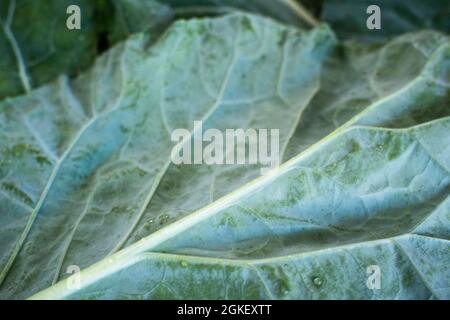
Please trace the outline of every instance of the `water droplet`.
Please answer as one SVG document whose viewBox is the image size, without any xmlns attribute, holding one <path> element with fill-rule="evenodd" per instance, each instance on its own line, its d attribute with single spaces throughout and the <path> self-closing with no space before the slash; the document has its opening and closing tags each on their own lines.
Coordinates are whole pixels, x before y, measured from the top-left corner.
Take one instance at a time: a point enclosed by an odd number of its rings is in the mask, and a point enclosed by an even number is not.
<svg viewBox="0 0 450 320">
<path fill-rule="evenodd" d="M 152 228 L 153 224 L 153 220 L 152 219 L 148 220 L 144 225 L 144 227 L 146 230 L 150 230 Z"/>
<path fill-rule="evenodd" d="M 322 279 L 318 277 L 314 277 L 312 280 L 313 284 L 317 287 L 319 287 L 323 284 L 323 280 Z"/>
<path fill-rule="evenodd" d="M 282 295 L 287 295 L 290 291 L 290 287 L 288 282 L 284 279 L 280 279 L 279 285 L 278 288 L 278 293 Z"/>
<path fill-rule="evenodd" d="M 161 225 L 165 224 L 168 220 L 169 219 L 169 215 L 165 214 L 164 214 L 160 216 L 159 219 L 159 224 Z"/>
</svg>

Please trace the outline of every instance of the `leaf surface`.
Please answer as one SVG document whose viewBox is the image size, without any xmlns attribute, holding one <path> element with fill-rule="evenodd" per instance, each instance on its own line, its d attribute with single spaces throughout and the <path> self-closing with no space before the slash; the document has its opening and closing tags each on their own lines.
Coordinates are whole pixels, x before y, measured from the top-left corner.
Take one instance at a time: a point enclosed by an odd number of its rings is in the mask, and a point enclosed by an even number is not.
<svg viewBox="0 0 450 320">
<path fill-rule="evenodd" d="M 163 299 L 168 298 L 193 299 L 448 299 L 450 294 L 448 278 L 450 251 L 449 223 L 450 157 L 450 119 L 448 117 L 408 129 L 384 129 L 356 126 L 337 135 L 313 151 L 302 154 L 285 165 L 272 177 L 264 177 L 233 195 L 223 199 L 156 233 L 81 273 L 82 288 L 75 290 L 67 289 L 65 281 L 35 296 L 40 299 L 68 298 L 73 299 Z M 375 265 L 381 270 L 381 290 L 370 290 L 366 285 L 368 267 Z M 445 137 L 436 141 L 435 136 Z"/>
<path fill-rule="evenodd" d="M 186 17 L 211 15 L 215 15 L 232 12 L 237 10 L 255 13 L 273 18 L 284 23 L 299 27 L 309 27 L 317 25 L 317 21 L 312 14 L 306 11 L 301 4 L 293 0 L 205 0 L 164 0 L 163 2 L 171 6 L 176 14 L 182 17 Z"/>
<path fill-rule="evenodd" d="M 378 42 L 386 40 L 403 33 L 416 31 L 427 29 L 439 30 L 445 32 L 450 32 L 450 22 L 448 18 L 450 15 L 450 2 L 438 0 L 412 0 L 408 1 L 396 0 L 323 0 L 322 7 L 321 19 L 329 23 L 342 39 L 355 39 L 367 42 Z M 380 7 L 381 29 L 367 29 L 366 21 L 373 12 L 367 14 L 367 8 L 371 5 L 376 5 Z"/>
<path fill-rule="evenodd" d="M 447 297 L 445 284 L 448 236 L 448 163 L 449 70 L 450 48 L 447 37 L 432 31 L 402 36 L 383 46 L 336 45 L 334 36 L 325 25 L 306 33 L 256 16 L 236 14 L 218 18 L 176 22 L 155 44 L 149 33 L 136 35 L 99 58 L 93 69 L 74 80 L 65 77 L 24 97 L 4 100 L 0 106 L 1 193 L 1 297 L 25 298 L 65 277 L 68 265 L 77 265 L 84 268 L 105 257 L 81 274 L 87 278 L 80 290 L 70 291 L 62 281 L 39 298 L 130 298 L 193 297 L 277 297 L 294 298 Z M 185 127 L 194 134 L 193 120 L 203 120 L 205 128 L 279 128 L 283 160 L 293 159 L 268 177 L 259 178 L 243 188 L 239 188 L 260 175 L 260 166 L 173 165 L 170 160 L 172 130 Z M 386 259 L 381 266 L 392 279 L 389 290 L 378 295 L 365 287 L 365 270 L 354 280 L 338 285 L 345 263 L 353 254 L 362 256 L 354 265 Z M 296 287 L 299 276 L 283 277 L 284 262 L 293 260 L 306 278 Z M 212 290 L 194 294 L 193 281 L 203 283 Z M 327 277 L 319 269 L 338 263 L 333 276 Z M 333 287 L 314 293 L 312 284 L 321 287 L 327 282 Z M 235 277 L 229 289 L 217 281 Z M 419 260 L 412 251 L 430 247 Z M 436 271 L 423 266 L 426 260 L 435 261 Z M 193 282 L 179 280 L 188 272 Z M 358 288 L 352 290 L 352 283 L 363 281 Z M 394 63 L 399 56 L 405 61 L 402 65 Z M 107 257 L 123 247 L 129 248 Z"/>
<path fill-rule="evenodd" d="M 308 33 L 284 27 L 262 18 L 243 15 L 233 15 L 222 18 L 177 22 L 154 47 L 148 34 L 136 35 L 99 59 L 92 70 L 73 81 L 63 77 L 56 83 L 42 88 L 25 97 L 5 100 L 0 107 L 2 146 L 2 184 L 1 201 L 6 204 L 2 210 L 2 296 L 23 297 L 49 285 L 65 275 L 67 267 L 74 264 L 83 268 L 111 253 L 209 203 L 222 194 L 260 174 L 258 166 L 234 166 L 215 169 L 208 165 L 174 166 L 169 155 L 174 145 L 170 139 L 173 129 L 186 128 L 193 132 L 193 120 L 203 120 L 206 128 L 280 128 L 280 141 L 286 144 L 297 123 L 298 115 L 318 90 L 321 62 L 334 44 L 334 37 L 327 27 L 322 27 Z"/>
</svg>

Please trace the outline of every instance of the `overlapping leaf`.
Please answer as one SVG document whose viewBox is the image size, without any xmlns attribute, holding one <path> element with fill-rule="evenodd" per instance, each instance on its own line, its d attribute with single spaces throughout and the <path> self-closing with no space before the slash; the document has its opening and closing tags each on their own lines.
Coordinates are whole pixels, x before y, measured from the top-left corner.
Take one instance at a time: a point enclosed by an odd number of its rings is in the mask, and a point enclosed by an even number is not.
<svg viewBox="0 0 450 320">
<path fill-rule="evenodd" d="M 318 24 L 316 18 L 304 8 L 302 4 L 293 0 L 161 0 L 166 4 L 170 5 L 177 16 L 184 17 L 200 16 L 209 15 L 207 16 L 229 13 L 236 10 L 251 12 L 270 17 L 284 23 L 299 27 L 310 27 Z"/>
<path fill-rule="evenodd" d="M 2 56 L 0 63 L 0 98 L 26 93 L 35 88 L 53 80 L 60 75 L 74 76 L 91 66 L 98 54 L 134 33 L 150 30 L 155 39 L 159 36 L 171 20 L 174 12 L 178 16 L 189 17 L 199 15 L 221 14 L 237 10 L 245 10 L 271 16 L 283 22 L 298 26 L 307 26 L 296 11 L 297 7 L 294 2 L 279 0 L 274 1 L 246 0 L 221 1 L 213 0 L 196 1 L 156 0 L 45 0 L 5 0 L 0 3 L 0 49 Z M 65 23 L 72 12 L 68 13 L 67 9 L 74 4 L 80 8 L 81 30 L 69 30 Z"/>
<path fill-rule="evenodd" d="M 322 89 L 306 108 L 288 148 L 294 153 L 307 149 L 285 165 L 271 177 L 264 177 L 214 203 L 161 230 L 82 273 L 83 285 L 80 290 L 68 290 L 64 281 L 44 292 L 36 298 L 145 298 L 150 299 L 173 298 L 293 298 L 424 299 L 435 298 L 448 299 L 450 293 L 448 280 L 449 242 L 449 117 L 448 99 L 449 87 L 449 41 L 440 34 L 425 32 L 398 38 L 383 48 L 341 47 L 325 69 Z M 383 290 L 370 290 L 367 286 L 367 267 L 377 265 L 382 272 Z M 444 118 L 408 129 L 381 129 L 373 126 L 403 128 L 442 117 Z M 402 53 L 405 68 L 393 63 L 393 56 Z M 310 147 L 306 147 L 337 127 L 336 132 Z M 307 141 L 300 143 L 302 135 Z"/>
<path fill-rule="evenodd" d="M 439 30 L 445 32 L 450 32 L 450 2 L 446 0 L 412 0 L 408 1 L 398 0 L 323 0 L 321 18 L 326 21 L 331 25 L 338 35 L 345 39 L 356 39 L 371 42 L 379 42 L 407 32 L 411 32 L 426 29 Z M 366 21 L 373 12 L 367 14 L 367 8 L 371 5 L 376 5 L 380 8 L 381 28 L 375 30 L 367 28 Z"/>
<path fill-rule="evenodd" d="M 0 50 L 2 54 L 0 62 L 0 98 L 26 93 L 32 89 L 53 80 L 59 75 L 65 74 L 73 76 L 90 66 L 100 51 L 134 32 L 138 32 L 153 29 L 155 34 L 159 33 L 171 17 L 170 9 L 152 0 L 139 1 L 133 0 L 98 0 L 94 1 L 86 0 L 3 0 L 0 4 Z M 69 17 L 67 10 L 72 5 L 77 5 L 80 9 L 81 30 L 69 30 L 65 23 Z"/>
</svg>

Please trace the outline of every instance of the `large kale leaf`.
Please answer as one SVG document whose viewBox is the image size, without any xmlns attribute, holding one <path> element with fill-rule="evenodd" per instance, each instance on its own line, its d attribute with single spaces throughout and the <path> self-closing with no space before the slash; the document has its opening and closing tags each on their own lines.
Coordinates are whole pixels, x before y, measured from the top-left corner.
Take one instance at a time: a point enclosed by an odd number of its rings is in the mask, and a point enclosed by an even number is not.
<svg viewBox="0 0 450 320">
<path fill-rule="evenodd" d="M 94 13 L 115 6 L 117 15 L 100 27 L 109 44 L 128 38 L 98 57 L 91 69 L 78 75 L 82 62 L 58 64 L 57 56 L 42 61 L 43 83 L 59 78 L 38 89 L 31 90 L 35 82 L 32 70 L 14 63 L 30 56 L 12 50 L 11 63 L 0 68 L 0 75 L 17 75 L 17 84 L 4 83 L 22 93 L 25 88 L 23 74 L 30 80 L 28 95 L 0 100 L 0 298 L 27 298 L 45 288 L 34 298 L 236 298 L 316 299 L 321 298 L 449 298 L 450 171 L 450 41 L 446 35 L 431 30 L 401 35 L 384 44 L 338 43 L 332 31 L 324 24 L 306 32 L 253 14 L 235 13 L 216 18 L 179 20 L 163 33 L 164 25 L 172 15 L 186 17 L 226 9 L 223 13 L 243 9 L 264 14 L 275 2 L 234 2 L 231 10 L 224 8 L 223 1 L 165 1 L 163 6 L 152 1 L 117 0 L 92 9 Z M 174 165 L 170 157 L 174 144 L 169 137 L 175 128 L 187 128 L 193 136 L 195 120 L 203 120 L 204 129 L 251 128 L 280 129 L 281 167 L 260 178 L 261 165 Z M 382 271 L 383 290 L 368 290 L 366 268 L 376 264 Z M 77 53 L 91 63 L 98 53 L 98 31 L 94 31 L 84 50 Z M 300 10 L 289 1 L 275 3 L 290 9 L 277 19 L 294 25 Z M 81 288 L 68 287 L 68 266 L 81 266 Z M 156 24 L 144 22 L 148 12 L 161 18 Z"/>
<path fill-rule="evenodd" d="M 65 274 L 67 266 L 74 264 L 84 267 L 188 214 L 259 174 L 259 166 L 225 166 L 216 170 L 210 166 L 174 166 L 170 157 L 172 147 L 171 132 L 178 127 L 193 130 L 193 120 L 204 120 L 205 127 L 226 128 L 237 127 L 280 128 L 280 139 L 286 144 L 297 123 L 297 118 L 319 87 L 320 64 L 335 42 L 332 33 L 325 26 L 308 33 L 283 27 L 265 19 L 249 16 L 234 15 L 215 20 L 195 20 L 176 23 L 153 47 L 147 34 L 136 35 L 99 59 L 92 70 L 73 81 L 65 77 L 24 97 L 6 100 L 0 105 L 2 146 L 2 207 L 2 292 L 7 295 L 28 294 L 51 284 Z M 18 284 L 17 278 L 27 279 Z"/>
</svg>

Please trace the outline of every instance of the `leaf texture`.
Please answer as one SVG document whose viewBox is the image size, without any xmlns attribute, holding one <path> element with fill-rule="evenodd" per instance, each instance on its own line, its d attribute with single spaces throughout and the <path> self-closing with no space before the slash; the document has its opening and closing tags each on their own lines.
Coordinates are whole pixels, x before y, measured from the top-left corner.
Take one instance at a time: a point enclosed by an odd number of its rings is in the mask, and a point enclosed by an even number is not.
<svg viewBox="0 0 450 320">
<path fill-rule="evenodd" d="M 2 212 L 2 297 L 26 296 L 57 281 L 70 264 L 85 267 L 147 234 L 151 233 L 210 202 L 224 192 L 260 174 L 258 166 L 235 166 L 214 170 L 209 166 L 174 166 L 169 156 L 173 145 L 170 136 L 173 129 L 184 128 L 192 130 L 193 120 L 203 120 L 205 125 L 219 128 L 242 127 L 280 128 L 280 139 L 286 143 L 297 122 L 297 116 L 319 88 L 320 63 L 335 42 L 328 28 L 322 27 L 308 33 L 280 26 L 269 20 L 245 15 L 233 15 L 215 20 L 195 20 L 176 23 L 154 47 L 146 34 L 136 35 L 101 58 L 92 70 L 73 81 L 63 77 L 55 84 L 42 88 L 23 98 L 5 100 L 1 105 L 2 165 L 2 202 L 6 204 Z M 215 192 L 215 185 L 225 186 Z"/>
<path fill-rule="evenodd" d="M 166 298 L 193 299 L 448 299 L 450 293 L 448 280 L 450 251 L 449 224 L 450 153 L 449 142 L 450 119 L 448 117 L 408 129 L 385 129 L 357 126 L 345 130 L 314 150 L 302 154 L 285 165 L 272 177 L 266 177 L 157 233 L 88 269 L 82 275 L 82 288 L 78 290 L 67 289 L 65 281 L 35 296 L 35 298 L 116 299 L 162 299 Z M 382 290 L 368 290 L 366 267 L 376 264 L 382 271 Z M 446 137 L 436 142 L 435 136 Z"/>
<path fill-rule="evenodd" d="M 321 17 L 331 25 L 338 35 L 344 39 L 355 39 L 367 42 L 381 42 L 403 33 L 427 29 L 439 30 L 447 33 L 450 32 L 450 22 L 448 18 L 450 14 L 450 1 L 432 0 L 425 1 L 417 0 L 404 1 L 400 0 L 324 0 L 322 4 L 322 12 Z M 371 5 L 375 5 L 379 6 L 381 14 L 381 28 L 372 30 L 367 28 L 366 21 L 371 14 L 366 13 L 367 9 Z"/>
</svg>

